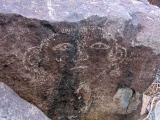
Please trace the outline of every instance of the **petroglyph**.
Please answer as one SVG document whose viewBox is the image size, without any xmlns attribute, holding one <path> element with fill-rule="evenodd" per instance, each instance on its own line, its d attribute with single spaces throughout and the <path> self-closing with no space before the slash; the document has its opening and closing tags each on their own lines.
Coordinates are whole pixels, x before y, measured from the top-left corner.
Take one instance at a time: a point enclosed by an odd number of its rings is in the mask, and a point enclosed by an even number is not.
<svg viewBox="0 0 160 120">
<path fill-rule="evenodd" d="M 73 46 L 69 43 L 63 43 L 59 44 L 53 47 L 52 49 L 54 50 L 58 50 L 63 51 L 70 50 Z"/>
<path fill-rule="evenodd" d="M 98 42 L 93 44 L 89 47 L 95 49 L 102 49 L 106 50 L 110 48 L 110 46 L 108 46 L 108 45 L 101 42 Z"/>
<path fill-rule="evenodd" d="M 97 26 L 83 26 L 81 27 L 72 27 L 68 28 L 66 27 L 59 29 L 61 33 L 65 33 L 69 34 L 73 32 L 78 30 L 80 33 L 86 33 L 86 34 L 92 31 L 96 31 L 95 30 L 102 32 L 102 31 L 106 32 L 105 28 Z"/>
<path fill-rule="evenodd" d="M 76 28 L 64 28 L 60 30 L 62 34 L 63 33 L 68 33 L 68 34 L 77 30 Z"/>
<path fill-rule="evenodd" d="M 44 85 L 43 79 L 51 81 L 55 84 L 52 89 L 54 92 L 53 100 L 49 102 L 53 104 L 50 108 L 53 116 L 53 114 L 57 114 L 61 117 L 65 116 L 58 110 L 64 108 L 63 112 L 65 112 L 66 119 L 70 117 L 66 111 L 74 111 L 76 112 L 75 116 L 80 115 L 81 112 L 85 113 L 90 113 L 96 105 L 97 109 L 109 112 L 112 107 L 112 98 L 115 93 L 114 89 L 115 90 L 120 87 L 137 87 L 138 90 L 139 85 L 136 84 L 138 77 L 136 77 L 140 74 L 136 71 L 141 71 L 141 67 L 146 60 L 144 59 L 147 54 L 136 54 L 141 52 L 141 47 L 136 51 L 134 51 L 138 48 L 126 48 L 125 44 L 118 38 L 112 36 L 108 39 L 103 37 L 103 27 L 93 26 L 86 26 L 76 27 L 75 23 L 72 27 L 60 27 L 57 33 L 52 34 L 48 37 L 42 41 L 40 45 L 35 47 L 29 48 L 27 52 L 24 54 L 24 58 L 23 62 L 26 67 L 26 70 L 31 71 L 30 78 L 34 78 L 31 81 L 35 87 L 36 83 L 40 82 Z M 136 64 L 139 60 L 141 64 L 135 67 L 131 64 Z M 74 100 L 75 107 L 79 112 L 76 111 L 72 105 Z M 136 82 L 132 82 L 132 79 L 136 79 Z M 149 51 L 145 50 L 144 53 Z M 68 105 L 70 107 L 64 107 Z M 118 110 L 116 108 L 114 112 Z M 78 102 L 80 102 L 80 107 Z M 60 99 L 60 101 L 57 100 Z"/>
<path fill-rule="evenodd" d="M 85 69 L 89 66 L 79 66 L 75 67 L 70 69 L 70 70 L 81 69 Z"/>
<path fill-rule="evenodd" d="M 35 67 L 36 68 L 38 64 L 38 61 L 35 61 L 35 59 L 38 60 L 39 58 L 39 47 L 34 47 L 30 48 L 26 51 L 28 52 L 25 52 L 23 59 L 23 63 L 27 68 L 31 67 Z"/>
<path fill-rule="evenodd" d="M 123 47 L 117 44 L 116 43 L 115 47 L 110 50 L 108 54 L 108 60 L 114 62 L 120 60 L 122 61 L 126 56 L 127 55 L 127 51 L 126 48 Z M 120 64 L 120 61 L 119 62 Z"/>
<path fill-rule="evenodd" d="M 113 63 L 112 65 L 111 63 L 110 69 L 111 69 L 110 73 L 109 73 L 111 77 L 119 77 L 122 73 L 121 69 L 120 68 L 118 63 Z"/>
</svg>

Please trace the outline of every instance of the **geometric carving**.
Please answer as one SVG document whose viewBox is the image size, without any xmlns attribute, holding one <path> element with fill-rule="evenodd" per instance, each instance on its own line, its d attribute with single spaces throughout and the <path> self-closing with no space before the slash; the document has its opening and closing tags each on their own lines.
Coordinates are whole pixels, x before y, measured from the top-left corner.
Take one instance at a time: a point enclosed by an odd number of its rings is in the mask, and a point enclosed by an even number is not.
<svg viewBox="0 0 160 120">
<path fill-rule="evenodd" d="M 108 49 L 111 47 L 109 46 L 108 45 L 101 42 L 98 42 L 93 44 L 89 47 L 95 49 L 105 49 L 103 50 Z"/>
<path fill-rule="evenodd" d="M 64 51 L 69 50 L 73 47 L 70 43 L 61 43 L 52 48 L 54 50 Z"/>
</svg>

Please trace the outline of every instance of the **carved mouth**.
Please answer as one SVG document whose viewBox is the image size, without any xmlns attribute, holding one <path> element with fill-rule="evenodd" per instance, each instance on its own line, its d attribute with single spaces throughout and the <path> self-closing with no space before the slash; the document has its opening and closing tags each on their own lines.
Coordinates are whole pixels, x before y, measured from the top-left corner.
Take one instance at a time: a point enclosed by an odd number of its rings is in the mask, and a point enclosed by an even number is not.
<svg viewBox="0 0 160 120">
<path fill-rule="evenodd" d="M 85 69 L 89 67 L 87 66 L 77 66 L 72 68 L 69 70 L 74 70 L 81 69 Z"/>
</svg>

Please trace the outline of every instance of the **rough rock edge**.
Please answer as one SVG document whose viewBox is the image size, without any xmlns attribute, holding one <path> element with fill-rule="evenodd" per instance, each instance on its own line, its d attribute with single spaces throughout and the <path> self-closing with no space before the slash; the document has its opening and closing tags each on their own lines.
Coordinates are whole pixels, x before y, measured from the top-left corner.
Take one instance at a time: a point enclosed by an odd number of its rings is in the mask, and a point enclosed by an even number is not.
<svg viewBox="0 0 160 120">
<path fill-rule="evenodd" d="M 8 120 L 27 120 L 25 119 L 29 120 L 31 119 L 34 120 L 50 120 L 43 112 L 36 107 L 26 101 L 20 97 L 10 88 L 2 82 L 0 82 L 0 96 L 1 94 L 0 101 L 0 120 L 2 119 L 3 120 L 3 119 Z"/>
</svg>

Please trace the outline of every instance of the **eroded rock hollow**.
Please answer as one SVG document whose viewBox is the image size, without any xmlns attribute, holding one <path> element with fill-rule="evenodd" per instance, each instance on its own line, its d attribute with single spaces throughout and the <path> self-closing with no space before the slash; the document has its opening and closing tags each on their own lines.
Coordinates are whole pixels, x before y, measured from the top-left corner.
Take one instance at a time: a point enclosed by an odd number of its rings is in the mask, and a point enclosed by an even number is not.
<svg viewBox="0 0 160 120">
<path fill-rule="evenodd" d="M 141 102 L 142 93 L 145 91 L 152 82 L 157 69 L 160 65 L 160 61 L 159 48 L 155 49 L 156 42 L 149 46 L 152 40 L 148 42 L 145 41 L 145 36 L 144 32 L 147 28 L 141 22 L 135 23 L 136 19 L 140 21 L 140 17 L 146 18 L 140 13 L 136 13 L 130 16 L 134 18 L 133 20 L 119 19 L 113 19 L 113 16 L 107 17 L 103 17 L 93 16 L 77 22 L 56 22 L 52 23 L 45 21 L 25 18 L 19 15 L 9 14 L 8 15 L 0 14 L 0 81 L 5 83 L 17 92 L 21 97 L 39 108 L 49 117 L 54 120 L 125 120 L 136 120 L 140 118 Z"/>
</svg>

